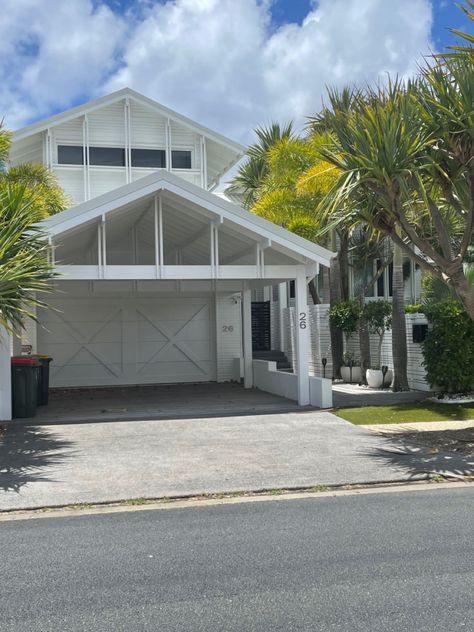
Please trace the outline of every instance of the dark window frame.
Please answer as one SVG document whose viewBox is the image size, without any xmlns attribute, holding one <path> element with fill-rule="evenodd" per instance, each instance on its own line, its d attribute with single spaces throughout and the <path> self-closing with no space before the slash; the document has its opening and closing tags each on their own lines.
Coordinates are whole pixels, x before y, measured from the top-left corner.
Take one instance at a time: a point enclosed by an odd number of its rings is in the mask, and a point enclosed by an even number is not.
<svg viewBox="0 0 474 632">
<path fill-rule="evenodd" d="M 119 147 L 113 147 L 89 146 L 88 150 L 89 166 L 118 167 L 126 167 L 125 154 L 125 148 Z M 120 159 L 115 161 L 108 161 L 101 157 L 107 153 L 105 152 L 111 152 L 120 156 Z M 95 158 L 94 154 L 98 154 L 99 158 Z"/>
<path fill-rule="evenodd" d="M 192 150 L 173 150 L 172 148 L 171 155 L 171 161 L 173 169 L 192 169 Z M 175 166 L 175 160 L 180 158 L 186 158 L 186 163 L 190 166 Z"/>
<path fill-rule="evenodd" d="M 71 145 L 65 144 L 59 145 L 58 143 L 57 150 L 57 160 L 58 164 L 64 165 L 79 166 L 84 166 L 84 153 L 83 146 Z M 78 154 L 79 161 L 61 161 L 61 154 L 71 152 Z"/>
<path fill-rule="evenodd" d="M 131 149 L 131 167 L 141 168 L 166 169 L 166 149 L 159 149 L 139 148 L 135 147 Z M 140 152 L 142 155 L 141 160 L 148 163 L 155 162 L 155 164 L 135 164 L 140 161 L 139 154 Z M 153 161 L 152 158 L 154 157 L 158 158 L 159 155 L 159 160 Z"/>
<path fill-rule="evenodd" d="M 126 167 L 125 154 L 125 147 L 120 147 L 98 146 L 94 145 L 89 147 L 88 152 L 88 159 L 86 162 L 89 166 L 116 167 Z M 166 169 L 166 149 L 154 149 L 131 147 L 131 167 L 142 168 Z M 80 166 L 84 166 L 84 153 L 82 145 L 57 144 L 58 160 L 58 164 L 63 165 Z M 193 150 L 175 149 L 171 151 L 171 165 L 172 169 L 176 169 L 189 170 L 193 169 Z M 61 154 L 69 153 L 76 154 L 76 159 L 69 161 L 61 160 Z M 137 155 L 142 152 L 142 161 L 147 162 L 146 155 L 148 152 L 148 165 L 144 164 L 135 164 L 141 160 Z M 108 160 L 104 157 L 107 152 L 115 154 L 115 158 Z M 153 155 L 159 159 L 152 161 Z"/>
</svg>

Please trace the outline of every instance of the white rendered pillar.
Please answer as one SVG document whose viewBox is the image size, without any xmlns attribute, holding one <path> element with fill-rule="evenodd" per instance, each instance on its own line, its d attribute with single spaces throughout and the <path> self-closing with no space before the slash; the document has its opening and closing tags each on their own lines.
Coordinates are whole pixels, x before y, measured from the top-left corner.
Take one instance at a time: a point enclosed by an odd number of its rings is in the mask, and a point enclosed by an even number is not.
<svg viewBox="0 0 474 632">
<path fill-rule="evenodd" d="M 298 273 L 295 283 L 295 323 L 296 329 L 295 333 L 296 343 L 296 371 L 298 379 L 298 404 L 302 406 L 308 405 L 310 401 L 309 370 L 308 356 L 309 334 L 309 326 L 307 300 L 307 287 L 305 271 L 303 267 Z"/>
<path fill-rule="evenodd" d="M 10 349 L 11 345 L 11 335 L 0 325 L 0 421 L 7 421 L 12 419 L 11 396 L 11 363 L 10 359 L 11 355 Z"/>
<path fill-rule="evenodd" d="M 253 386 L 253 365 L 252 342 L 251 302 L 251 291 L 247 286 L 242 293 L 242 324 L 243 346 L 244 370 L 244 388 L 250 388 Z"/>
</svg>

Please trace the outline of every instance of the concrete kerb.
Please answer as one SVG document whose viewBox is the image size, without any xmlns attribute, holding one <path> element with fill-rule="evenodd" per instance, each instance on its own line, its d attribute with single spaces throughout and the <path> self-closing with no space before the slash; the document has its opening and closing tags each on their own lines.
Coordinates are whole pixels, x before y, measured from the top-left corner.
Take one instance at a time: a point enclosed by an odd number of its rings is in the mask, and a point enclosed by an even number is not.
<svg viewBox="0 0 474 632">
<path fill-rule="evenodd" d="M 48 518 L 69 517 L 78 517 L 92 515 L 171 509 L 180 509 L 260 502 L 331 498 L 382 493 L 398 493 L 418 491 L 432 491 L 441 489 L 474 487 L 474 481 L 454 481 L 448 478 L 441 482 L 431 480 L 428 474 L 422 479 L 409 481 L 403 480 L 387 483 L 383 482 L 341 486 L 320 486 L 324 489 L 314 491 L 315 486 L 307 488 L 287 488 L 280 490 L 257 490 L 253 492 L 242 492 L 156 498 L 128 499 L 109 502 L 78 505 L 58 505 L 39 508 L 37 507 L 0 511 L 0 522 Z"/>
</svg>

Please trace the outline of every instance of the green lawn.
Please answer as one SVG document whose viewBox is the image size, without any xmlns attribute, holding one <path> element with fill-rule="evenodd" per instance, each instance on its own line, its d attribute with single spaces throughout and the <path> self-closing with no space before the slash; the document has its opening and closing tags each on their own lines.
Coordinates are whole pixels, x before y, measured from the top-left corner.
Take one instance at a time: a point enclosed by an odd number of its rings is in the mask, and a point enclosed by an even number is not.
<svg viewBox="0 0 474 632">
<path fill-rule="evenodd" d="M 379 424 L 423 422 L 434 421 L 457 421 L 474 419 L 474 404 L 461 405 L 437 403 L 433 402 L 418 402 L 420 403 L 394 405 L 390 406 L 370 406 L 354 408 L 343 408 L 335 409 L 334 413 L 340 417 L 356 425 Z"/>
</svg>

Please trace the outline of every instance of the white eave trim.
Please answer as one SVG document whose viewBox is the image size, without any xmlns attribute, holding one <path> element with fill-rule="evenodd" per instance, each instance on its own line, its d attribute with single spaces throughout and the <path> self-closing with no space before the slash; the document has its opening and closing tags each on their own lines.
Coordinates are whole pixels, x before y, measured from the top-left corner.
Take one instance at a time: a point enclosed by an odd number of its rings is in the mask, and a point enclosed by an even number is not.
<svg viewBox="0 0 474 632">
<path fill-rule="evenodd" d="M 50 217 L 39 223 L 50 236 L 58 235 L 109 213 L 128 204 L 161 191 L 167 191 L 215 214 L 221 221 L 226 220 L 259 235 L 259 240 L 267 239 L 312 261 L 328 266 L 335 253 L 309 241 L 246 210 L 171 173 L 162 171 L 154 173 Z"/>
<path fill-rule="evenodd" d="M 127 98 L 146 106 L 176 123 L 184 126 L 197 134 L 202 135 L 240 156 L 244 154 L 246 150 L 244 146 L 230 139 L 225 136 L 206 127 L 179 113 L 174 111 L 147 97 L 129 88 L 124 88 L 120 90 L 72 108 L 14 131 L 12 135 L 12 141 L 16 142 L 55 126 L 67 122 L 85 114 Z"/>
</svg>

